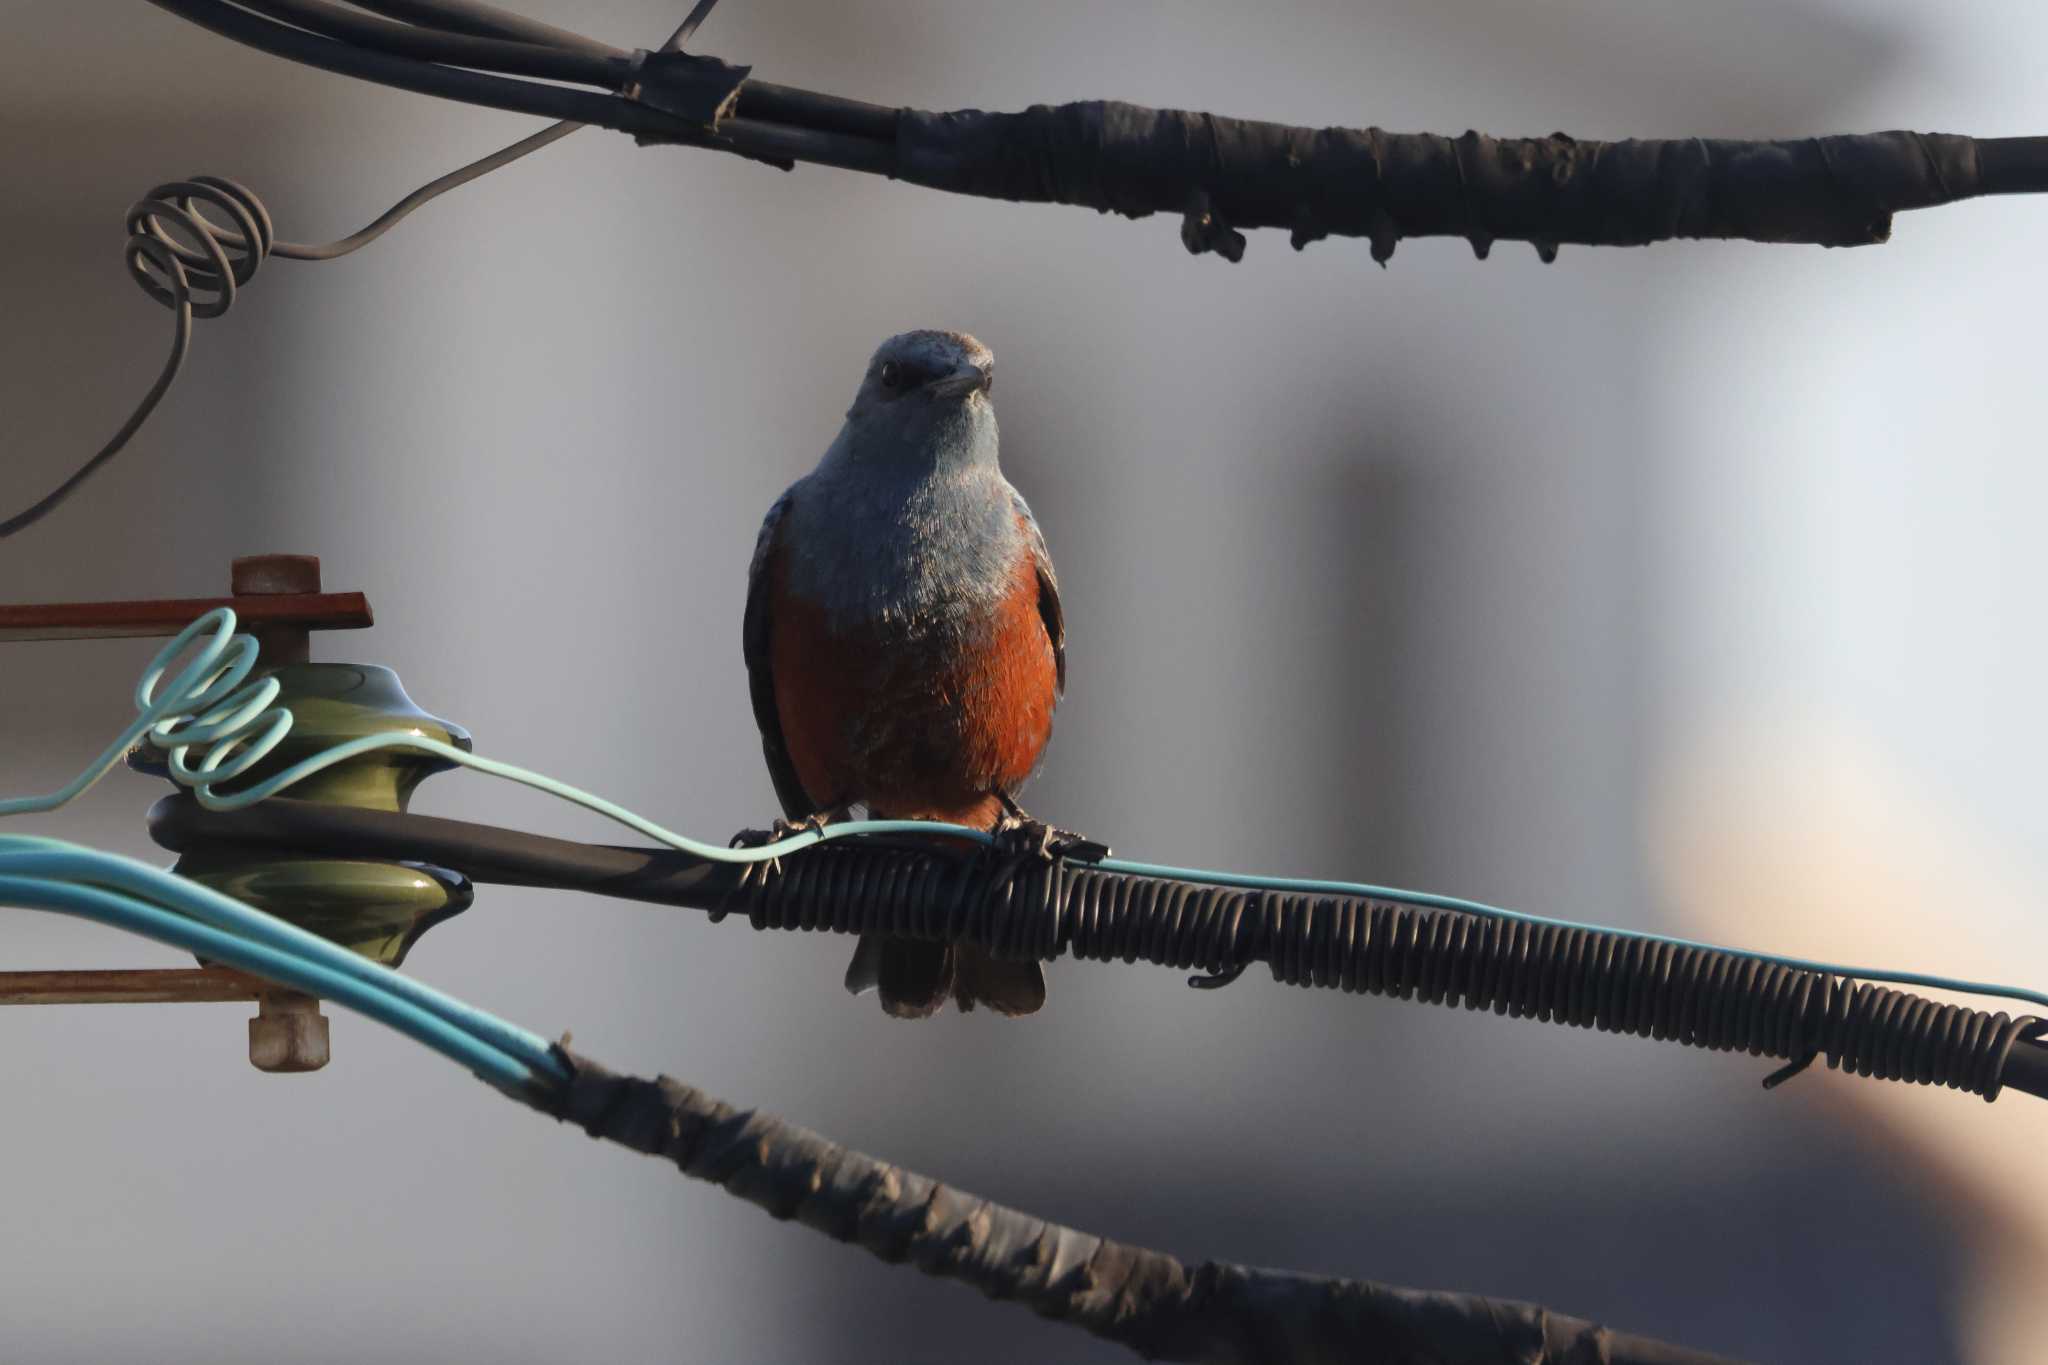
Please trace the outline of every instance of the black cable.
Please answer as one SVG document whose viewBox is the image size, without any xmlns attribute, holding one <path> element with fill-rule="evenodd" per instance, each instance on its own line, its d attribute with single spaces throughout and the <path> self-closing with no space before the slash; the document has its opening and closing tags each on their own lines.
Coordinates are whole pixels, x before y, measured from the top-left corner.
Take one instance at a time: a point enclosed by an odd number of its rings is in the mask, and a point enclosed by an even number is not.
<svg viewBox="0 0 2048 1365">
<path fill-rule="evenodd" d="M 893 1263 L 906 1263 L 1129 1348 L 1145 1360 L 1233 1365 L 1737 1365 L 1732 1359 L 1611 1329 L 1534 1304 L 1219 1262 L 1187 1263 L 1170 1254 L 1061 1225 L 878 1159 L 758 1110 L 735 1108 L 673 1078 L 619 1075 L 568 1049 L 555 1049 L 571 1076 L 567 1086 L 525 1099 L 533 1107 L 602 1139 L 674 1164 L 683 1175 L 717 1184 L 733 1196 Z M 1287 1152 L 1268 1149 L 1252 1179 L 1289 1159 Z"/>
<path fill-rule="evenodd" d="M 1690 237 L 1863 246 L 1887 240 L 1894 213 L 1985 195 L 2048 190 L 2048 138 L 1985 139 L 1904 132 L 1766 142 L 1692 138 L 1607 141 L 1392 134 L 1379 129 L 1307 128 L 1103 100 L 1034 107 L 1017 114 L 891 110 L 815 92 L 722 78 L 746 72 L 709 59 L 650 71 L 641 98 L 615 98 L 414 60 L 324 39 L 217 0 L 152 0 L 218 33 L 291 60 L 444 98 L 591 122 L 634 134 L 637 141 L 712 148 L 782 166 L 800 161 L 856 169 L 948 192 L 1025 202 L 1062 202 L 1140 218 L 1157 212 L 1181 216 L 1183 245 L 1240 259 L 1246 228 L 1286 227 L 1296 248 L 1331 236 L 1366 238 L 1382 264 L 1405 238 L 1457 235 L 1484 258 L 1497 240 L 1529 241 L 1547 261 L 1564 242 L 1615 247 Z M 361 0 L 355 7 L 414 21 L 436 33 L 491 38 L 593 57 L 640 56 L 471 0 Z"/>
<path fill-rule="evenodd" d="M 618 89 L 624 82 L 630 65 L 625 55 L 612 57 L 518 41 L 451 33 L 364 15 L 328 0 L 235 0 L 243 8 L 318 35 L 395 56 L 497 72 Z"/>
<path fill-rule="evenodd" d="M 658 132 L 691 140 L 697 131 L 687 122 L 612 96 L 458 69 L 355 47 L 303 31 L 217 0 L 150 0 L 155 5 L 222 36 L 289 60 L 372 82 L 505 111 L 592 124 L 630 132 Z"/>
<path fill-rule="evenodd" d="M 741 87 L 734 118 L 783 124 L 872 141 L 893 150 L 902 113 L 899 108 L 868 103 L 748 78 Z"/>
<path fill-rule="evenodd" d="M 633 55 L 627 50 L 486 6 L 438 0 L 352 0 L 354 6 L 443 32 L 500 38 L 523 44 L 548 46 L 585 55 L 626 61 Z M 895 137 L 899 109 L 751 79 L 743 86 L 739 116 L 891 143 Z M 680 51 L 706 19 L 718 0 L 700 0 L 658 51 Z"/>
<path fill-rule="evenodd" d="M 160 799 L 147 814 L 149 832 L 159 845 L 180 853 L 224 846 L 294 850 L 347 850 L 339 855 L 416 861 L 465 870 L 472 880 L 492 884 L 573 890 L 657 904 L 715 910 L 743 890 L 743 865 L 702 860 L 676 850 L 587 844 L 458 820 L 378 811 L 279 797 L 233 812 L 209 812 L 181 792 Z"/>
<path fill-rule="evenodd" d="M 713 133 L 708 120 L 677 116 L 660 93 L 671 87 L 687 95 L 701 95 L 700 80 L 715 88 L 723 76 L 737 89 L 747 70 L 712 62 L 715 72 L 655 66 L 644 74 L 645 99 L 568 89 L 438 64 L 323 37 L 217 0 L 150 0 L 157 5 L 226 37 L 286 59 L 397 88 L 484 106 L 598 125 L 648 140 L 724 150 L 785 169 L 796 159 L 885 175 L 893 172 L 898 111 L 785 87 L 750 85 L 747 116 L 720 117 Z M 677 32 L 686 37 L 693 31 L 688 20 Z"/>
<path fill-rule="evenodd" d="M 622 58 L 631 55 L 624 50 L 499 8 L 467 0 L 351 0 L 355 7 L 444 32 L 461 33 L 583 52 L 587 54 Z"/>
<path fill-rule="evenodd" d="M 1765 1081 L 1774 1086 L 1818 1059 L 1849 1074 L 1951 1087 L 1994 1100 L 2004 1086 L 2048 1098 L 2048 1054 L 2041 1019 L 1952 1005 L 1836 975 L 1604 931 L 1538 925 L 1372 899 L 1242 889 L 869 837 L 816 846 L 769 867 L 702 860 L 670 849 L 589 845 L 466 822 L 278 798 L 236 812 L 207 812 L 186 794 L 161 799 L 148 814 L 151 836 L 180 853 L 259 849 L 328 857 L 423 861 L 460 871 L 476 882 L 560 888 L 746 916 L 756 929 L 825 930 L 974 943 L 1001 957 L 1144 961 L 1206 973 L 1193 984 L 1224 985 L 1262 961 L 1279 982 L 1436 1003 L 1776 1059 L 1786 1064 Z"/>
</svg>

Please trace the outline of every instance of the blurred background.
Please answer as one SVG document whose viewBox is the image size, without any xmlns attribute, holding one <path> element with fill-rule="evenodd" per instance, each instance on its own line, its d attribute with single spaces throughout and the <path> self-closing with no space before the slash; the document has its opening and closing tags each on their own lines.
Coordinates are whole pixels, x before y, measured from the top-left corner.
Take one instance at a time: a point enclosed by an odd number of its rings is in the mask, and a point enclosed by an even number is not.
<svg viewBox="0 0 2048 1365">
<path fill-rule="evenodd" d="M 588 131 L 432 205 L 373 248 L 333 264 L 270 263 L 225 320 L 201 324 L 186 376 L 136 444 L 57 516 L 0 548 L 0 601 L 222 593 L 233 555 L 305 551 L 376 606 L 374 631 L 316 638 L 316 657 L 382 662 L 487 752 L 589 787 L 674 827 L 717 838 L 773 814 L 737 646 L 746 566 L 760 514 L 825 448 L 875 342 L 914 325 L 969 329 L 997 352 L 1006 468 L 1045 523 L 1066 590 L 1072 685 L 1032 808 L 1146 859 L 1422 886 L 1539 911 L 1882 964 L 2045 982 L 2041 708 L 2038 359 L 2048 201 L 2008 198 L 1901 216 L 1891 245 L 1847 251 L 1697 243 L 1601 253 L 1407 242 L 1384 271 L 1361 244 L 1256 234 L 1241 266 L 1184 254 L 1173 223 L 968 200 L 818 168 L 793 173 Z M 1161 969 L 1058 963 L 1043 1015 L 898 1024 L 838 989 L 848 943 L 619 903 L 490 887 L 410 958 L 418 976 L 626 1069 L 667 1072 L 1008 1204 L 1172 1252 L 1506 1296 L 1760 1361 L 2035 1360 L 2048 1202 L 2033 1167 L 2048 1108 L 1811 1074 L 1767 1096 L 1759 1060 L 1275 985 L 1262 971 L 1212 995 Z M 332 1066 L 295 1079 L 248 1068 L 239 1007 L 8 1010 L 1 1018 L 0 1355 L 20 1361 L 1116 1361 L 1122 1352 L 834 1243 L 516 1108 L 375 1025 L 337 1013 Z M 1276 119 L 1458 133 L 1767 137 L 1897 127 L 1994 135 L 2048 132 L 2037 61 L 2048 13 L 2021 0 L 1943 8 L 1892 0 L 1295 1 L 1291 4 L 726 0 L 695 43 L 773 79 L 887 103 L 998 108 L 1102 96 Z M 122 211 L 154 183 L 204 171 L 254 186 L 292 240 L 341 236 L 422 182 L 536 125 L 279 64 L 142 5 L 6 0 L 0 80 L 0 511 L 36 498 L 101 442 L 159 366 L 170 323 L 121 274 Z M 123 726 L 146 642 L 9 645 L 0 654 L 0 790 L 55 788 Z M 529 792 L 458 773 L 427 783 L 416 809 L 608 840 L 616 830 Z M 44 915 L 6 918 L 7 967 L 171 964 L 172 953 Z M 153 858 L 140 817 L 159 789 L 119 772 L 71 811 L 23 826 Z M 660 40 L 682 4 L 522 0 L 522 10 L 629 46 Z"/>
</svg>

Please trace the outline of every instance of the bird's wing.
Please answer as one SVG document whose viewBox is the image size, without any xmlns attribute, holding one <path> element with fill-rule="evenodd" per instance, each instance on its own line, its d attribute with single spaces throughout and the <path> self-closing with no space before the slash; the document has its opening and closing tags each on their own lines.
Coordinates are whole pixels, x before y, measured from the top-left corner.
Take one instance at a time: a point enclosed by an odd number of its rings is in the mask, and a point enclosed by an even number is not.
<svg viewBox="0 0 2048 1365">
<path fill-rule="evenodd" d="M 1066 636 L 1057 578 L 1042 532 L 1024 498 L 1012 487 L 1011 495 L 1026 537 L 1027 548 L 1032 558 L 1037 579 L 1039 612 L 1054 651 L 1057 693 L 1063 697 L 1066 680 Z"/>
<path fill-rule="evenodd" d="M 785 493 L 770 509 L 762 525 L 751 562 L 743 624 L 743 650 L 748 673 L 752 705 L 771 779 L 786 816 L 794 821 L 811 813 L 810 801 L 787 750 L 776 699 L 771 660 L 771 563 L 794 490 Z"/>
</svg>

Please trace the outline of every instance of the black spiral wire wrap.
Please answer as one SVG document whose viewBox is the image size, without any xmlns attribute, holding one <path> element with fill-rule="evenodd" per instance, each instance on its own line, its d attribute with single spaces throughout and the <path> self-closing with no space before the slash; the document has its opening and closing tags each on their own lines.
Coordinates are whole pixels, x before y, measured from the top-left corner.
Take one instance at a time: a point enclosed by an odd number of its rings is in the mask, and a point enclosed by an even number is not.
<svg viewBox="0 0 2048 1365">
<path fill-rule="evenodd" d="M 933 852 L 821 847 L 790 858 L 735 891 L 729 909 L 745 912 L 756 929 L 826 930 L 977 943 L 999 957 L 1143 961 L 1206 973 L 1192 984 L 1224 985 L 1259 961 L 1282 983 L 1413 1000 L 1785 1061 L 1764 1083 L 1773 1088 L 1819 1059 L 1849 1074 L 1959 1089 L 1993 1101 L 2013 1045 L 2042 1035 L 2044 1020 L 1951 1004 L 1826 973 L 1607 931 L 1542 924 L 1362 898 L 1223 887 L 1110 872 L 1080 864 L 996 856 L 965 860 Z"/>
<path fill-rule="evenodd" d="M 1053 861 L 1003 848 L 970 851 L 949 840 L 876 836 L 826 843 L 762 864 L 718 862 L 667 849 L 588 844 L 440 817 L 345 807 L 278 797 L 229 813 L 205 811 L 187 792 L 164 796 L 149 813 L 150 835 L 173 852 L 211 850 L 216 858 L 284 849 L 325 857 L 414 859 L 456 869 L 478 883 L 557 888 L 746 917 L 756 929 L 870 933 L 980 945 L 998 957 L 1147 962 L 1201 973 L 1190 984 L 1220 987 L 1263 961 L 1279 982 L 1425 1002 L 1777 1059 L 1785 1064 L 1764 1081 L 1771 1088 L 1818 1060 L 1852 1075 L 1944 1086 L 1995 1099 L 2005 1085 L 2048 1098 L 2048 1059 L 2043 1020 L 1952 1005 L 1831 973 L 1613 931 L 1528 921 L 1363 897 L 1247 889 L 1107 870 L 1073 858 Z"/>
</svg>

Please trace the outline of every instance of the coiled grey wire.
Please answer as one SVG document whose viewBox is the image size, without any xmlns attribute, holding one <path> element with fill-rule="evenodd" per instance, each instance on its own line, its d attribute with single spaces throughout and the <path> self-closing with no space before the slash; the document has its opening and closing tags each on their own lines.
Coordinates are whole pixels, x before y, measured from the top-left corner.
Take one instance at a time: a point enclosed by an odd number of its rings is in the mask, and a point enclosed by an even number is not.
<svg viewBox="0 0 2048 1365">
<path fill-rule="evenodd" d="M 150 298 L 173 311 L 172 347 L 157 378 L 117 431 L 94 455 L 40 501 L 0 522 L 0 538 L 8 537 L 43 519 L 127 445 L 169 390 L 189 354 L 194 319 L 221 317 L 267 256 L 319 262 L 345 256 L 371 243 L 426 202 L 555 142 L 584 125 L 562 121 L 419 187 L 361 230 L 325 245 L 276 241 L 271 217 L 261 200 L 245 186 L 223 177 L 197 176 L 156 186 L 128 210 L 124 261 L 129 274 Z M 226 218 L 226 223 L 205 213 L 207 206 Z"/>
</svg>

